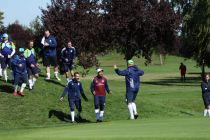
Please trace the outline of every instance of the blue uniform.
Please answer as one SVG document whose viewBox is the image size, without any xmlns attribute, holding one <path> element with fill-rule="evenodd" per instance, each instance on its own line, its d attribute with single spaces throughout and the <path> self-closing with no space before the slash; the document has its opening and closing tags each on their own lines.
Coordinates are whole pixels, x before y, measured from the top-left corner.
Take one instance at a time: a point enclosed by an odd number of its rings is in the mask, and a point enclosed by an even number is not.
<svg viewBox="0 0 210 140">
<path fill-rule="evenodd" d="M 210 106 L 210 83 L 209 83 L 205 81 L 204 80 L 201 84 L 202 94 L 202 96 L 205 108 L 208 109 L 208 106 Z"/>
<path fill-rule="evenodd" d="M 63 97 L 67 94 L 68 94 L 68 98 L 70 110 L 73 111 L 74 111 L 75 105 L 76 107 L 80 113 L 82 110 L 80 95 L 87 101 L 87 99 L 84 93 L 83 86 L 82 88 L 82 84 L 81 82 L 76 80 L 77 79 L 74 79 L 70 80 L 64 90 L 63 94 L 60 96 Z"/>
<path fill-rule="evenodd" d="M 26 59 L 27 69 L 28 74 L 29 76 L 34 75 L 38 73 L 37 71 L 38 67 L 37 69 L 37 63 L 35 57 L 35 51 L 32 47 L 31 49 L 27 49 L 24 51 L 24 55 Z M 31 67 L 31 64 L 35 65 L 33 66 L 35 67 Z"/>
<path fill-rule="evenodd" d="M 115 71 L 118 75 L 125 76 L 126 86 L 126 96 L 127 102 L 131 102 L 135 101 L 135 99 L 138 93 L 140 85 L 140 75 L 141 77 L 144 73 L 144 71 L 139 69 L 138 67 L 134 65 L 135 66 L 131 66 L 126 69 L 122 71 L 118 69 L 115 69 Z"/>
<path fill-rule="evenodd" d="M 14 78 L 15 76 L 14 80 L 14 84 L 17 85 L 20 81 L 21 79 L 23 83 L 27 83 L 27 79 L 26 64 L 26 60 L 24 56 L 25 55 L 16 55 L 12 58 L 11 63 L 12 70 L 14 71 Z M 18 66 L 21 64 L 22 64 L 22 67 Z"/>
<path fill-rule="evenodd" d="M 62 67 L 63 67 L 64 72 L 68 72 L 68 70 L 72 70 L 73 62 L 74 58 L 75 60 L 76 55 L 76 51 L 74 47 L 70 47 L 72 48 L 63 48 L 61 52 Z M 65 60 L 68 59 L 68 61 Z"/>
</svg>

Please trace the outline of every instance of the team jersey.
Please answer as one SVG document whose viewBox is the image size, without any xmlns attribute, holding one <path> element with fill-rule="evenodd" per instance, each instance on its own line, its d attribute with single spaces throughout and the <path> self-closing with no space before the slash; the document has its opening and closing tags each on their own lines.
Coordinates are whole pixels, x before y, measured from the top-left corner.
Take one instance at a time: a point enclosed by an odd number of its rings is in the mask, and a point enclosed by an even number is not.
<svg viewBox="0 0 210 140">
<path fill-rule="evenodd" d="M 0 43 L 0 51 L 1 55 L 8 57 L 6 56 L 10 55 L 13 56 L 15 52 L 15 46 L 13 42 L 7 42 L 9 41 Z"/>
<path fill-rule="evenodd" d="M 95 96 L 106 96 L 106 91 L 109 93 L 110 92 L 109 87 L 107 81 L 108 80 L 104 77 L 101 77 L 97 76 L 92 80 L 91 87 L 90 87 L 92 94 L 95 90 Z"/>
<path fill-rule="evenodd" d="M 61 54 L 61 58 L 63 63 L 71 63 L 76 56 L 76 49 L 74 47 L 68 48 L 66 48 L 66 47 L 62 49 Z M 65 60 L 68 59 L 68 61 Z"/>
<path fill-rule="evenodd" d="M 36 64 L 35 52 L 34 48 L 30 49 L 26 49 L 24 52 L 24 55 L 26 59 L 26 61 L 28 65 L 32 64 Z"/>
</svg>

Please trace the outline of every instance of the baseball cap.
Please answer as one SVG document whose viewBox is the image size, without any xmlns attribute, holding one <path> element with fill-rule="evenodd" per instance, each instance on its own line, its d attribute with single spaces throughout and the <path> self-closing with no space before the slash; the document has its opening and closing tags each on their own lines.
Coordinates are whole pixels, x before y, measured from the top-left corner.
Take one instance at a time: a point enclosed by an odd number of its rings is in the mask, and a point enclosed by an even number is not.
<svg viewBox="0 0 210 140">
<path fill-rule="evenodd" d="M 21 53 L 24 52 L 24 48 L 19 48 L 19 52 Z"/>
<path fill-rule="evenodd" d="M 101 71 L 103 72 L 103 69 L 99 68 L 95 71 L 97 71 L 97 73 Z"/>
<path fill-rule="evenodd" d="M 4 33 L 2 37 L 4 38 L 8 38 L 8 34 Z"/>
<path fill-rule="evenodd" d="M 126 62 L 130 65 L 134 65 L 134 61 L 133 60 L 129 60 Z"/>
</svg>

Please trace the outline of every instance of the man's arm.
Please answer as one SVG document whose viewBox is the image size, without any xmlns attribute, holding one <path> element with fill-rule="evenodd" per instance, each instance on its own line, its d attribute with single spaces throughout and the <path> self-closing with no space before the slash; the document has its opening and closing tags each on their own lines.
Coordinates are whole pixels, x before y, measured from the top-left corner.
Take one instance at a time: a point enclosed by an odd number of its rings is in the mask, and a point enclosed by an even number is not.
<svg viewBox="0 0 210 140">
<path fill-rule="evenodd" d="M 60 101 L 64 101 L 63 100 L 66 95 L 67 93 L 68 95 L 68 85 L 64 88 L 63 92 L 60 97 Z"/>
<path fill-rule="evenodd" d="M 109 88 L 108 82 L 106 78 L 105 85 L 106 92 L 107 91 L 110 95 L 111 92 Z"/>
<path fill-rule="evenodd" d="M 139 69 L 138 74 L 140 76 L 144 75 L 144 71 Z"/>
<path fill-rule="evenodd" d="M 81 95 L 86 102 L 88 101 L 88 100 L 84 92 L 81 81 L 80 83 L 80 86 L 79 87 Z"/>
<path fill-rule="evenodd" d="M 94 80 L 92 80 L 90 87 L 91 92 L 94 96 Z"/>
<path fill-rule="evenodd" d="M 58 47 L 57 46 L 57 42 L 55 38 L 53 37 L 51 37 L 52 42 L 51 40 L 51 42 L 47 42 L 49 43 L 49 47 L 54 48 Z"/>
</svg>

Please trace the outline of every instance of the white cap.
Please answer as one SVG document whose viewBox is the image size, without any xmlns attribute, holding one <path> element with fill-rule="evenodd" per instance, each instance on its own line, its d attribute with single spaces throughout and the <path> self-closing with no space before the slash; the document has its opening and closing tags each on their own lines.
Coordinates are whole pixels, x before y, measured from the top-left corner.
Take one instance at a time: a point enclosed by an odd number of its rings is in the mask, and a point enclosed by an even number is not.
<svg viewBox="0 0 210 140">
<path fill-rule="evenodd" d="M 103 73 L 103 69 L 99 68 L 98 67 L 97 72 L 98 74 L 101 70 Z"/>
</svg>

